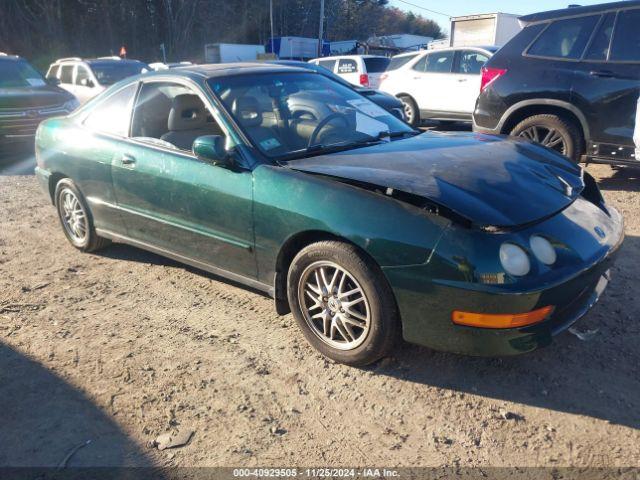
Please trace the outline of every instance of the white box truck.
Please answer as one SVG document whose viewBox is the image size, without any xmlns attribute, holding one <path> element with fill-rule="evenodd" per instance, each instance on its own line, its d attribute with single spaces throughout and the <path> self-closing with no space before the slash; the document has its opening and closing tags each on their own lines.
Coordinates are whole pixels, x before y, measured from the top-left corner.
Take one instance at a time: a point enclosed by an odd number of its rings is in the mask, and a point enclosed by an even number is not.
<svg viewBox="0 0 640 480">
<path fill-rule="evenodd" d="M 518 15 L 503 13 L 470 15 L 457 17 L 452 17 L 450 31 L 450 46 L 502 46 L 523 29 L 518 20 Z"/>
<path fill-rule="evenodd" d="M 253 61 L 257 60 L 259 55 L 265 55 L 265 47 L 262 45 L 238 44 L 219 43 L 214 44 L 209 44 L 205 45 L 205 63 L 228 63 L 248 61 Z"/>
</svg>

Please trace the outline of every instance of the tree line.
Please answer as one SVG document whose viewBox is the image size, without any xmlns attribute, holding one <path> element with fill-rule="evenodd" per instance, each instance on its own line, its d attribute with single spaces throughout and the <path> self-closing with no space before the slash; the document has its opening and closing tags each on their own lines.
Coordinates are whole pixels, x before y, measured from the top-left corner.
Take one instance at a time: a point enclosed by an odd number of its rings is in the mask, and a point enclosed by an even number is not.
<svg viewBox="0 0 640 480">
<path fill-rule="evenodd" d="M 203 60 L 203 44 L 221 42 L 236 43 L 266 44 L 270 36 L 270 15 L 269 0 L 0 0 L 0 51 L 24 56 L 40 67 L 46 66 L 52 59 L 67 56 L 91 57 L 118 54 L 121 46 L 125 46 L 129 56 L 150 62 L 163 59 L 159 45 L 164 44 L 168 60 Z M 409 33 L 439 38 L 443 35 L 436 22 L 389 6 L 387 0 L 325 0 L 325 38 L 329 40 L 365 40 L 373 35 Z M 274 36 L 318 37 L 320 0 L 273 0 Z"/>
</svg>

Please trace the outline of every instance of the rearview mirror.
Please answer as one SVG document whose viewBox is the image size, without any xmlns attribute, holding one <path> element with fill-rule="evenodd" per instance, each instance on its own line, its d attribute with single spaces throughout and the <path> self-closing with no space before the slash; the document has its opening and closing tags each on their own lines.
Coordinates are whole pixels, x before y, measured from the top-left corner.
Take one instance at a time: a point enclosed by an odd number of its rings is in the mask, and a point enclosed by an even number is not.
<svg viewBox="0 0 640 480">
<path fill-rule="evenodd" d="M 222 164 L 226 165 L 230 164 L 230 155 L 225 146 L 225 137 L 218 135 L 208 135 L 196 138 L 196 139 L 193 143 L 192 149 L 194 154 L 198 159 L 210 162 L 216 164 Z"/>
</svg>

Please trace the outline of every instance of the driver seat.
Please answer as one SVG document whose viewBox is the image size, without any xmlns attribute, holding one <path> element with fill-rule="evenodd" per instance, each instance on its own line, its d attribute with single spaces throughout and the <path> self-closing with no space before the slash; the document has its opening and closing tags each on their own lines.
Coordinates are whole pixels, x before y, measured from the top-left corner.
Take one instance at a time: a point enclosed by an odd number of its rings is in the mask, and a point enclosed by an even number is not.
<svg viewBox="0 0 640 480">
<path fill-rule="evenodd" d="M 174 97 L 168 119 L 168 132 L 162 135 L 160 139 L 172 144 L 178 148 L 183 150 L 190 151 L 196 138 L 202 136 L 212 134 L 211 129 L 207 127 L 207 120 L 205 108 L 202 102 L 198 96 L 194 94 L 182 94 Z"/>
<path fill-rule="evenodd" d="M 284 146 L 276 128 L 272 128 L 263 126 L 263 116 L 259 101 L 254 96 L 244 96 L 234 99 L 232 106 L 232 112 L 242 127 L 246 129 L 255 142 L 265 150 L 270 151 L 275 151 Z"/>
</svg>

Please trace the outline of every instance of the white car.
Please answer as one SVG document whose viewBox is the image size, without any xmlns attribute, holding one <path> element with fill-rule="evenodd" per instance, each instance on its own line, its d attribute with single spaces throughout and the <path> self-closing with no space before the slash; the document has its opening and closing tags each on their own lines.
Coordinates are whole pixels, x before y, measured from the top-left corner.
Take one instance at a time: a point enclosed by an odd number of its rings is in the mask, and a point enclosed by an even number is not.
<svg viewBox="0 0 640 480">
<path fill-rule="evenodd" d="M 136 60 L 125 60 L 115 56 L 113 57 L 102 57 L 94 59 L 83 59 L 75 57 L 59 59 L 50 65 L 46 78 L 51 79 L 55 78 L 59 80 L 59 86 L 73 94 L 81 104 L 99 94 L 109 86 L 127 77 L 149 71 L 149 65 Z"/>
<path fill-rule="evenodd" d="M 635 129 L 634 134 L 635 152 L 635 156 L 636 160 L 640 160 L 640 97 L 637 104 L 636 116 Z"/>
<path fill-rule="evenodd" d="M 308 61 L 311 63 L 324 67 L 343 78 L 354 85 L 367 87 L 375 89 L 379 88 L 380 79 L 381 75 L 385 72 L 390 61 L 389 57 L 370 55 L 348 55 L 346 56 L 337 56 L 318 58 Z"/>
<path fill-rule="evenodd" d="M 428 119 L 446 121 L 470 121 L 480 89 L 482 67 L 499 48 L 498 47 L 467 47 L 447 48 L 402 54 L 391 59 L 390 69 L 382 77 L 379 89 L 397 97 L 404 103 L 406 120 L 413 126 L 419 126 L 422 120 Z"/>
<path fill-rule="evenodd" d="M 174 68 L 189 66 L 193 66 L 192 62 L 186 61 L 179 62 L 172 62 L 168 63 L 160 62 L 150 63 L 149 66 L 151 70 L 157 71 L 166 70 Z"/>
</svg>

